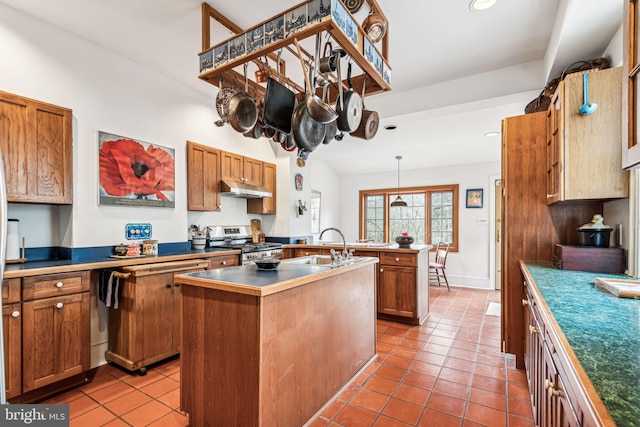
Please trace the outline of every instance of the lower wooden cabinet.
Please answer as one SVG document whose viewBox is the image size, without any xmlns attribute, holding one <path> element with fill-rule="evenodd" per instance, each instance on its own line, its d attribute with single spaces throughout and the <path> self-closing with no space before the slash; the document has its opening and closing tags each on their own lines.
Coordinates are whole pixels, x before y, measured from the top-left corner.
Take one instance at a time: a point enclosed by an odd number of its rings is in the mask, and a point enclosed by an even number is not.
<svg viewBox="0 0 640 427">
<path fill-rule="evenodd" d="M 90 369 L 90 273 L 86 272 L 50 275 L 22 278 L 22 370 L 23 374 L 22 394 L 81 373 Z"/>
<path fill-rule="evenodd" d="M 22 307 L 20 301 L 20 279 L 8 279 L 4 281 L 2 288 L 2 301 L 3 323 L 5 378 L 6 398 L 9 399 L 17 396 L 22 393 Z"/>
<path fill-rule="evenodd" d="M 414 318 L 416 313 L 416 269 L 409 267 L 401 267 L 380 264 L 378 276 L 378 312 L 390 315 L 410 318 Z"/>
<path fill-rule="evenodd" d="M 193 260 L 139 265 L 121 268 L 122 272 L 130 275 L 122 282 L 122 293 L 118 309 L 111 308 L 109 314 L 109 346 L 105 358 L 131 371 L 138 370 L 143 376 L 146 372 L 146 366 L 174 355 L 180 353 L 181 337 L 180 287 L 174 283 L 174 274 L 202 271 L 209 266 L 209 260 Z"/>
</svg>

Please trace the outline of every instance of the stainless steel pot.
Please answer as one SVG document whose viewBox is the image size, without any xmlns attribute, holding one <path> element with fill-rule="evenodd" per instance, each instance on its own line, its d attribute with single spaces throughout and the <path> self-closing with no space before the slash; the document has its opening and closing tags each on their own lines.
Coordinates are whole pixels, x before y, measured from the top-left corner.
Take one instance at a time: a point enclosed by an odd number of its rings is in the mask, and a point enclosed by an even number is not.
<svg viewBox="0 0 640 427">
<path fill-rule="evenodd" d="M 255 101 L 248 93 L 247 63 L 244 64 L 245 88 L 245 92 L 239 92 L 232 96 L 229 102 L 228 109 L 229 122 L 234 129 L 239 132 L 244 134 L 254 127 L 258 118 L 258 110 Z"/>
<path fill-rule="evenodd" d="M 351 82 L 351 73 L 352 65 L 349 61 L 347 77 L 347 82 L 349 87 L 349 91 L 343 91 L 341 78 L 340 63 L 338 63 L 338 83 L 340 94 L 338 102 L 336 106 L 336 111 L 338 115 L 337 123 L 338 129 L 344 132 L 350 133 L 357 129 L 360 123 L 362 116 L 362 108 L 363 110 L 362 100 L 359 94 L 354 91 Z"/>
</svg>

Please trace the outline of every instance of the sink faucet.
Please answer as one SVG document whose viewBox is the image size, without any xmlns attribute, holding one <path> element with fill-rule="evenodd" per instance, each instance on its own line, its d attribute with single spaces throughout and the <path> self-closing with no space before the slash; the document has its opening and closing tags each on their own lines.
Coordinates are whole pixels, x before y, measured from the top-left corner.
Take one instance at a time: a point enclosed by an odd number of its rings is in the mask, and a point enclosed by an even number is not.
<svg viewBox="0 0 640 427">
<path fill-rule="evenodd" d="M 343 256 L 345 256 L 346 257 L 348 253 L 346 245 L 346 241 L 344 235 L 339 229 L 331 227 L 323 230 L 320 234 L 319 239 L 322 239 L 323 234 L 327 231 L 330 230 L 337 231 L 335 232 L 339 233 L 343 241 Z"/>
</svg>

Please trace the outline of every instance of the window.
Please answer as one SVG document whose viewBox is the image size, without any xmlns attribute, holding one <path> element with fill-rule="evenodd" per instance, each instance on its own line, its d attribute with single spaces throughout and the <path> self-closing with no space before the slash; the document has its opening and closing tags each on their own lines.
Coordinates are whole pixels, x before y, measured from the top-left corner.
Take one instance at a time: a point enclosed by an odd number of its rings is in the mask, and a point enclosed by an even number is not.
<svg viewBox="0 0 640 427">
<path fill-rule="evenodd" d="M 452 242 L 451 251 L 458 251 L 458 184 L 451 185 L 405 188 L 400 190 L 400 196 L 407 203 L 407 207 L 390 207 L 391 202 L 398 194 L 397 189 L 370 190 L 360 191 L 360 238 L 380 242 L 393 242 L 402 232 L 406 232 L 415 239 L 415 243 L 425 243 L 434 245 L 441 242 Z"/>
<path fill-rule="evenodd" d="M 311 190 L 310 208 L 311 220 L 311 233 L 320 233 L 320 217 L 321 197 L 321 193 L 315 190 Z"/>
</svg>

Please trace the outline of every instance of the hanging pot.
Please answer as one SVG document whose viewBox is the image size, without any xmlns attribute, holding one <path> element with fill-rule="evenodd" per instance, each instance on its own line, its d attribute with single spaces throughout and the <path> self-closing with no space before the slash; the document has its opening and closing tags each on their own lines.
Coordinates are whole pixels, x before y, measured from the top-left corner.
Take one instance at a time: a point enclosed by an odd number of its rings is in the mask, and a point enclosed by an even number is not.
<svg viewBox="0 0 640 427">
<path fill-rule="evenodd" d="M 348 67 L 347 82 L 350 90 L 343 91 L 341 77 L 341 67 L 339 62 L 338 65 L 338 84 L 340 95 L 336 106 L 336 110 L 338 114 L 337 125 L 339 130 L 349 133 L 353 132 L 359 126 L 362 116 L 362 100 L 359 94 L 354 91 L 351 82 L 351 72 L 352 66 L 350 61 Z"/>
<path fill-rule="evenodd" d="M 363 81 L 362 97 L 363 101 L 363 109 L 362 116 L 359 127 L 355 131 L 351 133 L 352 136 L 368 140 L 372 139 L 376 134 L 378 130 L 379 124 L 379 116 L 377 112 L 364 108 L 364 99 L 366 92 L 366 75 Z"/>
<path fill-rule="evenodd" d="M 384 16 L 372 9 L 367 17 L 362 23 L 362 27 L 365 33 L 366 33 L 373 43 L 377 43 L 379 41 L 385 36 L 387 29 L 388 23 Z"/>
<path fill-rule="evenodd" d="M 239 132 L 244 134 L 255 126 L 258 118 L 258 111 L 255 101 L 248 93 L 247 63 L 244 64 L 245 91 L 236 93 L 229 101 L 229 122 L 234 129 Z"/>
<path fill-rule="evenodd" d="M 324 125 L 326 126 L 325 132 L 325 136 L 322 142 L 323 144 L 327 144 L 331 142 L 335 137 L 338 131 L 337 124 L 337 120 Z M 323 100 L 331 99 L 330 98 L 329 88 L 326 85 L 323 89 Z"/>
<path fill-rule="evenodd" d="M 310 152 L 314 150 L 321 144 L 325 137 L 326 131 L 326 125 L 312 118 L 304 102 L 300 102 L 296 107 L 292 116 L 292 131 L 297 146 L 301 149 Z"/>
<path fill-rule="evenodd" d="M 219 90 L 216 99 L 216 109 L 221 119 L 221 120 L 216 122 L 216 125 L 221 126 L 229 122 L 228 110 L 229 104 L 230 99 L 238 92 L 238 88 L 235 85 L 230 87 L 222 87 L 223 83 L 222 78 L 220 80 Z"/>
<path fill-rule="evenodd" d="M 269 74 L 268 57 L 266 56 L 265 55 L 264 60 L 265 62 L 259 66 L 258 70 L 256 70 L 255 75 L 255 81 L 259 83 L 262 83 L 267 82 L 270 72 Z"/>
</svg>

